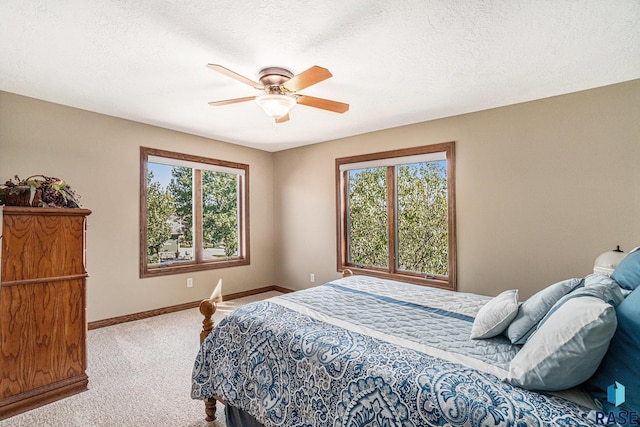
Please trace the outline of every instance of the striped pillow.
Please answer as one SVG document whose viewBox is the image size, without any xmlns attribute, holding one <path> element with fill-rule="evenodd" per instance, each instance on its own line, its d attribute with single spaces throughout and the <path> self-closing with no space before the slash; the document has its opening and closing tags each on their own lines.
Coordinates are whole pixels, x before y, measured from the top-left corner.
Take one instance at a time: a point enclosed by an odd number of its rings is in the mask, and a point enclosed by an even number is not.
<svg viewBox="0 0 640 427">
<path fill-rule="evenodd" d="M 571 298 L 562 298 L 543 320 L 535 332 L 511 361 L 508 376 L 504 379 L 511 384 L 530 390 L 550 391 L 568 389 L 584 382 L 595 372 L 608 349 L 609 343 L 616 330 L 617 322 L 614 306 L 597 297 L 584 295 Z"/>
<path fill-rule="evenodd" d="M 563 297 L 575 289 L 583 285 L 583 279 L 574 278 L 558 282 L 538 292 L 521 304 L 516 317 L 509 325 L 504 334 L 508 337 L 513 344 L 524 344 L 529 336 L 534 332 L 538 324 L 552 307 Z"/>
</svg>

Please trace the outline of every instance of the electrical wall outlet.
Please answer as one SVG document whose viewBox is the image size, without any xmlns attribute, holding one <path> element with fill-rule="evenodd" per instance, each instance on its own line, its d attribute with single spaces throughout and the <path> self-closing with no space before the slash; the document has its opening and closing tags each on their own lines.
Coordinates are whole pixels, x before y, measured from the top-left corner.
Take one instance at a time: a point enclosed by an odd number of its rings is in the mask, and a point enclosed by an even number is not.
<svg viewBox="0 0 640 427">
<path fill-rule="evenodd" d="M 187 288 L 189 288 L 193 287 L 193 279 L 191 278 L 187 278 Z"/>
<path fill-rule="evenodd" d="M 315 281 L 315 274 L 313 273 L 310 274 L 310 279 L 309 279 L 311 283 L 314 283 Z"/>
</svg>

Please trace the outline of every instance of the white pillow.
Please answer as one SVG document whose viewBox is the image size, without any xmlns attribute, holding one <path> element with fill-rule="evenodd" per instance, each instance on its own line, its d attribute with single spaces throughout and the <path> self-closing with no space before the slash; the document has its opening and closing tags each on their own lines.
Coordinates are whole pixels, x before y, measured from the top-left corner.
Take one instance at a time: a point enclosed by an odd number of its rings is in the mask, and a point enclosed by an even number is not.
<svg viewBox="0 0 640 427">
<path fill-rule="evenodd" d="M 613 306 L 594 296 L 566 297 L 557 303 L 540 324 L 535 332 L 511 361 L 508 375 L 505 381 L 525 389 L 547 391 L 564 390 L 580 384 L 593 375 L 607 351 L 609 343 L 615 332 L 617 325 L 616 312 Z"/>
<path fill-rule="evenodd" d="M 518 311 L 518 289 L 504 291 L 492 299 L 478 311 L 473 324 L 470 338 L 475 339 L 491 338 L 498 335 L 503 332 L 515 317 Z"/>
</svg>

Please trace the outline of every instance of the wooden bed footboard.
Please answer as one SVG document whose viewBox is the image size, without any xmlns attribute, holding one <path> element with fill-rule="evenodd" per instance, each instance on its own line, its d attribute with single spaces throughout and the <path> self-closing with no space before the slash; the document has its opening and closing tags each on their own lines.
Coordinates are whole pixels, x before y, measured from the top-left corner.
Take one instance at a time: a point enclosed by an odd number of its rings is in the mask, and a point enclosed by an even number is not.
<svg viewBox="0 0 640 427">
<path fill-rule="evenodd" d="M 202 330 L 200 334 L 200 343 L 201 345 L 212 330 L 214 326 L 214 322 L 212 318 L 215 312 L 217 307 L 213 297 L 201 301 L 199 309 L 204 318 L 202 325 Z M 216 400 L 212 398 L 204 399 L 205 407 L 206 420 L 210 422 L 216 419 Z"/>
</svg>

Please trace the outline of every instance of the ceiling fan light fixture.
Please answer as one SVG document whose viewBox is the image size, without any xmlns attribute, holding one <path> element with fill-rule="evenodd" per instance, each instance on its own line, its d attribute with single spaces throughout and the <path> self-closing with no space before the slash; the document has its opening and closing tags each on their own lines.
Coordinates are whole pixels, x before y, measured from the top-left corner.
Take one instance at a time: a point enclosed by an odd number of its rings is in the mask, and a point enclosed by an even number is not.
<svg viewBox="0 0 640 427">
<path fill-rule="evenodd" d="M 292 108 L 296 105 L 296 99 L 291 96 L 275 94 L 267 94 L 256 97 L 256 102 L 265 112 L 268 115 L 275 120 L 277 120 L 287 115 Z"/>
</svg>

